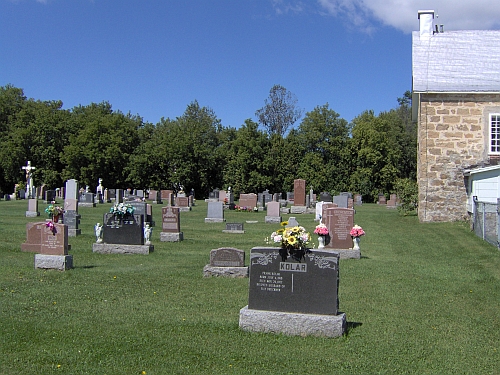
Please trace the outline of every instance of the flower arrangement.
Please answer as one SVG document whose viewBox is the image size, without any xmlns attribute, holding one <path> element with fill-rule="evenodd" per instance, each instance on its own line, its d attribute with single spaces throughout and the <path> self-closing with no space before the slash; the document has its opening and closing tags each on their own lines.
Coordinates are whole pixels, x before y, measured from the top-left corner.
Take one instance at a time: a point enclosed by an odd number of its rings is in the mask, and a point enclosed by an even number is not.
<svg viewBox="0 0 500 375">
<path fill-rule="evenodd" d="M 50 229 L 50 230 L 53 234 L 54 236 L 57 232 L 57 230 L 55 224 L 51 221 L 49 221 L 46 223 L 46 227 Z"/>
<path fill-rule="evenodd" d="M 64 212 L 63 208 L 54 204 L 50 204 L 45 210 L 45 214 L 46 212 L 49 216 L 50 217 L 58 216 L 64 213 Z"/>
<path fill-rule="evenodd" d="M 255 210 L 256 208 L 257 207 L 253 208 L 244 206 L 235 205 L 235 210 L 241 212 L 251 212 Z M 258 212 L 258 207 L 257 210 Z"/>
<path fill-rule="evenodd" d="M 365 235 L 365 233 L 361 226 L 357 225 L 353 225 L 355 226 L 351 229 L 350 234 L 353 237 L 359 237 Z"/>
<path fill-rule="evenodd" d="M 329 233 L 328 229 L 325 224 L 321 223 L 318 225 L 317 225 L 314 231 L 314 234 L 316 234 L 320 236 L 327 236 Z"/>
<path fill-rule="evenodd" d="M 119 215 L 124 216 L 128 214 L 133 214 L 135 210 L 135 207 L 130 204 L 123 203 L 119 203 L 114 205 L 114 206 L 110 208 L 110 213 L 114 214 L 115 215 Z"/>
<path fill-rule="evenodd" d="M 285 227 L 289 224 L 286 221 L 281 223 L 282 228 L 276 231 L 271 234 L 271 240 L 275 243 L 281 244 L 280 255 L 285 262 L 289 255 L 295 260 L 300 262 L 300 261 L 304 256 L 307 251 L 307 245 L 310 240 L 310 235 L 303 226 Z"/>
</svg>

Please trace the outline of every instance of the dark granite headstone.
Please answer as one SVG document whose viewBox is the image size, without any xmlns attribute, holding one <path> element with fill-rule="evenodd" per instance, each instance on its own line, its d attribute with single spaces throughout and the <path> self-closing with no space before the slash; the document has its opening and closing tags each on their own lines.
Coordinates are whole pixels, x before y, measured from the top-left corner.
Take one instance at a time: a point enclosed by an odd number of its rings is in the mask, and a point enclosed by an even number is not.
<svg viewBox="0 0 500 375">
<path fill-rule="evenodd" d="M 234 248 L 220 248 L 211 250 L 210 255 L 210 266 L 217 267 L 244 267 L 245 259 L 245 251 Z"/>
<path fill-rule="evenodd" d="M 49 202 L 55 201 L 56 197 L 56 191 L 54 190 L 49 190 L 45 191 L 45 202 L 47 203 L 51 203 Z"/>
<path fill-rule="evenodd" d="M 79 201 L 80 203 L 93 204 L 95 203 L 94 198 L 94 194 L 92 193 L 84 193 L 79 196 Z"/>
<path fill-rule="evenodd" d="M 249 309 L 260 310 L 310 314 L 337 315 L 338 311 L 338 273 L 339 257 L 338 253 L 319 250 L 313 250 L 305 256 L 301 263 L 292 261 L 282 262 L 279 253 L 279 248 L 256 248 L 251 249 L 250 260 Z"/>
<path fill-rule="evenodd" d="M 144 235 L 143 231 L 144 223 L 144 216 L 139 214 L 127 215 L 122 216 L 120 215 L 114 215 L 110 213 L 104 214 L 103 237 L 103 242 L 110 244 L 144 245 Z"/>
<path fill-rule="evenodd" d="M 332 202 L 332 195 L 328 192 L 321 192 L 320 195 L 320 201 L 325 202 Z"/>
</svg>

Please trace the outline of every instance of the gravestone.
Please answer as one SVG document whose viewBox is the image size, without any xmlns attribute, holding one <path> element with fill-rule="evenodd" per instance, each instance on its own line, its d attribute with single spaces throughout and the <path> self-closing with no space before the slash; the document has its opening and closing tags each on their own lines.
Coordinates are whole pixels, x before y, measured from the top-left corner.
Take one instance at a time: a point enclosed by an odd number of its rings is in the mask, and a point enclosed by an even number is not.
<svg viewBox="0 0 500 375">
<path fill-rule="evenodd" d="M 119 203 L 123 203 L 124 197 L 124 190 L 122 189 L 116 189 L 115 204 Z"/>
<path fill-rule="evenodd" d="M 116 201 L 116 189 L 107 189 L 108 191 L 108 197 L 111 202 Z"/>
<path fill-rule="evenodd" d="M 384 194 L 379 194 L 378 199 L 378 200 L 377 204 L 381 204 L 385 205 L 387 202 L 386 203 L 386 198 Z"/>
<path fill-rule="evenodd" d="M 138 215 L 142 215 L 144 218 L 144 225 L 149 224 L 150 226 L 154 226 L 154 223 L 152 215 L 152 210 L 151 206 L 144 202 L 133 201 L 129 203 L 129 204 L 134 207 L 134 214 Z"/>
<path fill-rule="evenodd" d="M 183 197 L 179 197 L 179 195 L 176 199 L 175 205 L 179 208 L 181 212 L 186 212 L 191 211 L 191 208 L 189 204 L 189 198 L 185 196 Z"/>
<path fill-rule="evenodd" d="M 345 332 L 346 324 L 345 314 L 338 311 L 339 255 L 334 252 L 319 250 L 313 250 L 306 254 L 301 262 L 291 261 L 282 262 L 279 253 L 279 248 L 266 248 L 256 247 L 251 249 L 250 260 L 250 272 L 248 306 L 240 310 L 240 328 L 247 331 L 281 333 L 288 335 L 298 335 L 302 336 L 313 335 L 331 337 L 341 336 Z"/>
<path fill-rule="evenodd" d="M 40 215 L 40 213 L 38 210 L 38 199 L 34 198 L 30 198 L 29 200 L 28 198 L 28 209 L 25 213 L 25 216 L 28 217 L 36 217 Z"/>
<path fill-rule="evenodd" d="M 19 189 L 17 193 L 18 193 L 18 198 L 22 200 L 26 199 L 26 191 L 23 189 Z"/>
<path fill-rule="evenodd" d="M 105 213 L 102 230 L 102 242 L 97 242 L 93 244 L 93 252 L 106 254 L 110 253 L 121 254 L 148 254 L 154 250 L 153 245 L 144 243 L 144 228 L 145 224 L 144 219 L 144 215 L 139 214 L 117 215 L 110 213 Z"/>
<path fill-rule="evenodd" d="M 326 249 L 333 249 L 339 252 L 341 258 L 349 258 L 360 259 L 360 251 L 353 249 L 353 241 L 350 232 L 354 225 L 354 209 L 334 207 L 326 209 L 326 216 L 323 222 L 327 226 L 329 233 L 325 246 Z"/>
<path fill-rule="evenodd" d="M 243 228 L 243 223 L 226 223 L 226 227 L 225 230 L 221 231 L 224 233 L 229 233 L 244 234 L 245 232 Z"/>
<path fill-rule="evenodd" d="M 321 221 L 323 212 L 322 213 L 324 201 L 320 201 L 316 203 L 315 210 L 315 221 Z"/>
<path fill-rule="evenodd" d="M 167 201 L 168 203 L 171 198 L 170 199 L 170 195 L 173 194 L 173 190 L 161 190 L 161 197 L 162 201 Z"/>
<path fill-rule="evenodd" d="M 79 196 L 79 200 L 78 202 L 79 206 L 86 207 L 96 207 L 95 201 L 94 198 L 94 194 L 89 192 L 84 192 Z"/>
<path fill-rule="evenodd" d="M 265 217 L 265 223 L 271 223 L 275 224 L 277 223 L 281 223 L 282 219 L 280 212 L 280 203 L 278 202 L 272 201 L 267 204 L 267 214 Z"/>
<path fill-rule="evenodd" d="M 160 241 L 167 242 L 177 242 L 183 240 L 183 232 L 180 231 L 180 211 L 178 207 L 166 206 L 168 207 L 162 207 L 162 231 L 160 234 Z"/>
<path fill-rule="evenodd" d="M 214 222 L 223 222 L 225 221 L 224 217 L 224 213 L 223 206 L 222 202 L 213 202 L 209 201 L 208 204 L 207 212 L 207 216 L 205 219 L 205 223 Z"/>
<path fill-rule="evenodd" d="M 328 192 L 321 192 L 320 195 L 320 201 L 325 202 L 333 202 L 332 195 Z"/>
<path fill-rule="evenodd" d="M 226 191 L 222 190 L 220 191 L 219 192 L 218 201 L 222 202 L 223 203 L 227 203 L 224 201 L 228 198 L 227 197 Z"/>
<path fill-rule="evenodd" d="M 211 250 L 210 255 L 210 263 L 204 267 L 203 272 L 204 277 L 216 276 L 231 277 L 235 278 L 242 277 L 248 277 L 248 267 L 245 267 L 245 251 L 234 248 L 219 248 Z"/>
<path fill-rule="evenodd" d="M 257 206 L 257 201 L 258 197 L 255 193 L 252 193 L 248 194 L 240 194 L 238 205 L 242 208 L 247 208 L 252 209 Z"/>
<path fill-rule="evenodd" d="M 297 206 L 305 206 L 306 202 L 306 181 L 302 179 L 298 179 L 294 180 L 294 205 Z"/>
<path fill-rule="evenodd" d="M 25 252 L 33 252 L 48 255 L 68 255 L 68 233 L 66 224 L 53 223 L 55 230 L 51 230 L 47 225 L 48 221 L 44 222 L 31 222 L 26 224 L 26 242 L 21 245 L 21 250 Z"/>
<path fill-rule="evenodd" d="M 355 194 L 353 200 L 354 198 L 354 205 L 362 205 L 362 195 L 360 194 Z"/>
<path fill-rule="evenodd" d="M 157 190 L 150 190 L 148 196 L 148 198 L 150 201 L 151 199 L 153 204 L 160 204 L 162 203 L 161 196 L 161 192 Z"/>
<path fill-rule="evenodd" d="M 80 216 L 76 210 L 69 210 L 64 212 L 63 221 L 67 226 L 68 228 L 68 235 L 72 237 L 73 237 L 77 236 L 81 234 L 81 229 L 78 228 L 78 227 L 80 223 L 81 214 Z"/>
<path fill-rule="evenodd" d="M 266 207 L 266 205 L 267 203 L 272 201 L 273 200 L 273 196 L 270 194 L 268 189 L 267 189 L 263 192 L 258 194 L 258 205 L 261 207 Z"/>
<path fill-rule="evenodd" d="M 390 197 L 390 199 L 386 201 L 387 208 L 395 209 L 397 206 L 397 195 L 395 194 L 391 194 Z"/>
<path fill-rule="evenodd" d="M 294 193 L 292 192 L 287 192 L 286 194 L 286 198 L 287 202 L 293 203 L 294 201 Z"/>
<path fill-rule="evenodd" d="M 338 207 L 343 208 L 348 208 L 348 196 L 344 195 L 333 196 L 333 202 L 335 205 L 336 203 Z"/>
<path fill-rule="evenodd" d="M 47 190 L 46 192 L 45 190 L 45 195 L 44 199 L 46 204 L 50 204 L 52 202 L 56 200 L 56 191 L 54 190 Z"/>
<path fill-rule="evenodd" d="M 64 209 L 65 213 L 63 218 L 64 224 L 68 225 L 68 232 L 69 236 L 77 236 L 81 234 L 81 229 L 78 228 L 80 221 L 81 216 L 78 213 L 78 202 L 79 186 L 78 181 L 74 179 L 66 180 L 65 187 L 65 192 Z"/>
</svg>

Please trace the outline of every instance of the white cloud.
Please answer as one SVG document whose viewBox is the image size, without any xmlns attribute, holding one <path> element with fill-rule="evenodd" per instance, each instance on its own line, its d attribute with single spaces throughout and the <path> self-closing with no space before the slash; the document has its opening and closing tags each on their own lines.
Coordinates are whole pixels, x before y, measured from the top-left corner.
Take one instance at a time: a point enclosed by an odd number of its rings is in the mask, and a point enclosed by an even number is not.
<svg viewBox="0 0 500 375">
<path fill-rule="evenodd" d="M 407 33 L 418 29 L 417 10 L 434 10 L 438 16 L 435 22 L 444 25 L 445 30 L 465 30 L 480 29 L 485 30 L 500 29 L 500 0 L 477 0 L 473 1 L 467 0 L 352 0 L 317 0 L 321 7 L 327 14 L 336 17 L 345 17 L 348 22 L 365 31 L 373 30 L 377 21 Z"/>
<path fill-rule="evenodd" d="M 272 4 L 276 14 L 280 15 L 285 14 L 290 12 L 295 13 L 299 13 L 303 11 L 304 9 L 304 4 L 300 1 L 278 0 L 272 0 Z"/>
</svg>

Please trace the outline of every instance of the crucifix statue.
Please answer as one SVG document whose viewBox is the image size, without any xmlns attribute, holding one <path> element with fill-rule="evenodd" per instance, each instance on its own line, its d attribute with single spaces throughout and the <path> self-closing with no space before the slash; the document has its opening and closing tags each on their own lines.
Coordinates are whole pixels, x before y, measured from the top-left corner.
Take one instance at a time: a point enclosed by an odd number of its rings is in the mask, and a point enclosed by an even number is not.
<svg viewBox="0 0 500 375">
<path fill-rule="evenodd" d="M 32 174 L 32 170 L 33 170 L 37 169 L 31 165 L 31 161 L 27 161 L 27 165 L 22 167 L 26 172 L 26 180 L 27 186 L 28 198 L 35 198 L 35 193 L 33 192 L 34 186 Z"/>
</svg>

